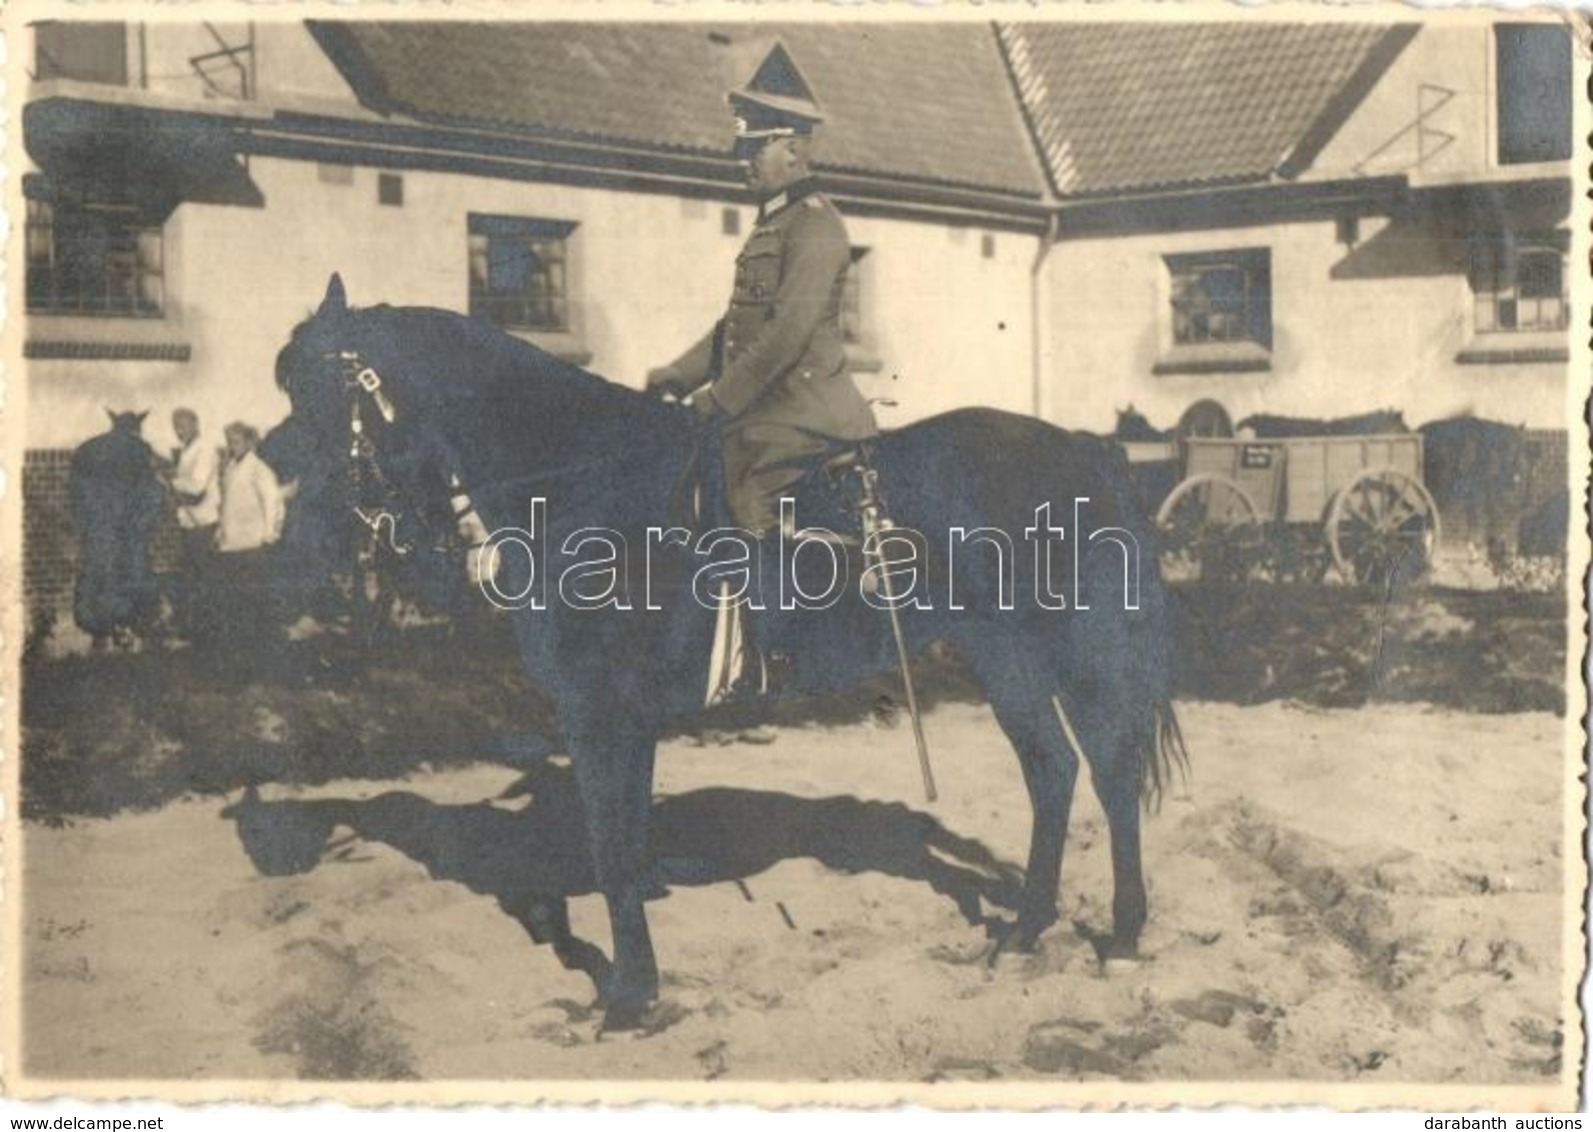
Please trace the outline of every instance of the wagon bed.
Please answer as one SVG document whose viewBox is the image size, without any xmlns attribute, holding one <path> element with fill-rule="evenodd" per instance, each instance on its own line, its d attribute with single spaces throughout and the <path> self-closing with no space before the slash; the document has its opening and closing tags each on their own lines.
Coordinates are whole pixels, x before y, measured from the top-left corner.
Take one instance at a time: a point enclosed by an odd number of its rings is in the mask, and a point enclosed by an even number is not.
<svg viewBox="0 0 1593 1132">
<path fill-rule="evenodd" d="M 1423 445 L 1418 433 L 1273 438 L 1185 437 L 1178 446 L 1183 455 L 1183 477 L 1160 506 L 1156 520 L 1162 533 L 1164 570 L 1175 580 L 1216 575 L 1243 576 L 1262 568 L 1277 576 L 1321 579 L 1331 563 L 1347 581 L 1374 584 L 1425 577 L 1436 549 L 1441 529 L 1437 507 L 1422 481 Z"/>
</svg>

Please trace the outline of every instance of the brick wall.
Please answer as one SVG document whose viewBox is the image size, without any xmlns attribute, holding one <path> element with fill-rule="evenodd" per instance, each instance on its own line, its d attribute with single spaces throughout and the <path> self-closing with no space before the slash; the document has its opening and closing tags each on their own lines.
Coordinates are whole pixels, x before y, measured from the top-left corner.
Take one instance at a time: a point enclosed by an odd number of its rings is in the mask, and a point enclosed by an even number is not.
<svg viewBox="0 0 1593 1132">
<path fill-rule="evenodd" d="M 72 449 L 27 449 L 23 462 L 23 597 L 30 623 L 43 612 L 69 619 L 79 548 L 69 497 L 69 471 Z M 175 568 L 178 532 L 174 513 L 169 510 L 158 530 L 152 549 L 152 563 L 156 573 L 167 573 Z"/>
</svg>

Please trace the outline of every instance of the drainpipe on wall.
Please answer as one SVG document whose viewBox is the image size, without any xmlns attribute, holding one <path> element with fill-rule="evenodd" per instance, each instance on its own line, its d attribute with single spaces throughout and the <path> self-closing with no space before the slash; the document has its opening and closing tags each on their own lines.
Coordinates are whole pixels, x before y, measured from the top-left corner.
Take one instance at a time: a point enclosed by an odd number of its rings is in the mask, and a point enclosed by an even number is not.
<svg viewBox="0 0 1593 1132">
<path fill-rule="evenodd" d="M 1041 274 L 1060 233 L 1060 211 L 1053 210 L 1048 213 L 1046 228 L 1041 237 L 1041 242 L 1030 269 L 1031 328 L 1031 413 L 1044 420 L 1044 337 L 1042 329 L 1043 304 L 1040 284 Z"/>
</svg>

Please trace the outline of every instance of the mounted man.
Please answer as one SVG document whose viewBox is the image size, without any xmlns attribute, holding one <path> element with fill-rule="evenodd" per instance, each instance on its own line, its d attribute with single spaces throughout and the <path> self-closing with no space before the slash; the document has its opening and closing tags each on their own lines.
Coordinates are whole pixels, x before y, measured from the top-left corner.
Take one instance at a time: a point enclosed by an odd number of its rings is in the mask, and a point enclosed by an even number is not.
<svg viewBox="0 0 1593 1132">
<path fill-rule="evenodd" d="M 727 507 L 734 525 L 761 541 L 780 532 L 781 504 L 817 461 L 842 443 L 864 440 L 878 433 L 873 414 L 848 373 L 840 311 L 852 254 L 846 228 L 836 207 L 818 190 L 811 169 L 812 134 L 824 118 L 810 92 L 782 51 L 767 57 L 750 83 L 727 95 L 737 123 L 733 153 L 745 165 L 747 184 L 760 201 L 757 222 L 739 255 L 728 310 L 712 330 L 674 362 L 648 373 L 648 390 L 690 399 L 701 416 L 719 429 Z M 708 702 L 774 691 L 787 660 L 774 649 L 766 612 L 758 629 L 722 591 L 719 625 L 710 666 Z M 758 588 L 767 607 L 772 591 L 771 576 L 785 565 L 771 538 L 758 556 Z"/>
<path fill-rule="evenodd" d="M 842 296 L 852 256 L 846 228 L 835 206 L 818 190 L 809 165 L 814 132 L 824 117 L 795 70 L 775 71 L 776 82 L 759 83 L 774 55 L 752 82 L 727 96 L 738 121 L 734 153 L 746 166 L 747 183 L 759 199 L 758 220 L 739 256 L 728 311 L 711 331 L 675 361 L 648 374 L 649 390 L 691 397 L 697 411 L 720 427 L 728 507 L 737 526 L 760 538 L 779 530 L 779 501 L 835 442 L 863 440 L 878 432 L 872 413 L 848 373 L 841 319 Z"/>
</svg>

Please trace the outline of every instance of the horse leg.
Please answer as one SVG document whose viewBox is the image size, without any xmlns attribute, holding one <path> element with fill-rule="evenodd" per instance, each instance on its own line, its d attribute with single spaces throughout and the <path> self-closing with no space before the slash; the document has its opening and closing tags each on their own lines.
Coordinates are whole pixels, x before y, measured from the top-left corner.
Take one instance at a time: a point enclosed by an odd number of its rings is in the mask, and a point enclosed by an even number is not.
<svg viewBox="0 0 1593 1132">
<path fill-rule="evenodd" d="M 1154 741 L 1154 724 L 1147 737 L 1143 730 L 1126 724 L 1146 713 L 1144 707 L 1121 703 L 1115 708 L 1110 704 L 1097 699 L 1075 711 L 1060 694 L 1056 701 L 1057 716 L 1090 765 L 1092 782 L 1107 819 L 1114 884 L 1112 932 L 1108 935 L 1086 931 L 1101 960 L 1136 957 L 1139 937 L 1147 918 L 1147 898 L 1141 859 L 1141 803 L 1143 776 L 1140 744 Z"/>
<path fill-rule="evenodd" d="M 1031 803 L 1032 819 L 1030 850 L 1017 922 L 1009 936 L 998 943 L 998 950 L 1009 945 L 1025 951 L 1034 949 L 1040 935 L 1058 920 L 1058 896 L 1065 839 L 1079 765 L 1077 755 L 1066 739 L 1053 706 L 1051 689 L 1038 684 L 1035 670 L 1012 662 L 1016 649 L 1005 657 L 976 665 L 996 718 L 1017 753 Z"/>
<path fill-rule="evenodd" d="M 604 1029 L 625 1029 L 637 1027 L 659 991 L 659 973 L 647 923 L 644 902 L 649 886 L 648 842 L 655 749 L 654 738 L 613 733 L 606 728 L 590 741 L 570 741 L 570 752 L 580 790 L 597 885 L 607 904 L 613 940 L 613 967 L 599 993 L 605 1007 Z"/>
</svg>

